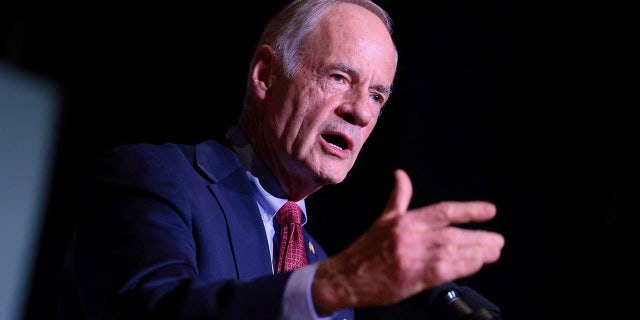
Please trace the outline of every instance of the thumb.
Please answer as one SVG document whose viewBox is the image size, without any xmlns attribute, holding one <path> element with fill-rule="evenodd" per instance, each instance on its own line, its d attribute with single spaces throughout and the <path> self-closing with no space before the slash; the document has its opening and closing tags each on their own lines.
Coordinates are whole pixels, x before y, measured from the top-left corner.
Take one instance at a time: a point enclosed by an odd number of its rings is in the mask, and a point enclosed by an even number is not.
<svg viewBox="0 0 640 320">
<path fill-rule="evenodd" d="M 413 190 L 411 181 L 408 175 L 404 170 L 400 169 L 396 169 L 394 172 L 395 180 L 395 184 L 390 197 L 388 201 L 384 211 L 384 215 L 394 215 L 403 213 L 407 211 L 409 206 L 412 195 Z"/>
</svg>

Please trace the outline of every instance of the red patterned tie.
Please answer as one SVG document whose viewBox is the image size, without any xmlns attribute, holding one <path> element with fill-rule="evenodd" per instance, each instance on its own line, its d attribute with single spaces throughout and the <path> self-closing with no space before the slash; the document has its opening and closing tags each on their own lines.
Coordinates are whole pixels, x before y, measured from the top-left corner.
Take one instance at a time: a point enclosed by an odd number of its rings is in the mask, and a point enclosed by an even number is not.
<svg viewBox="0 0 640 320">
<path fill-rule="evenodd" d="M 275 271 L 277 273 L 289 271 L 305 266 L 307 262 L 306 254 L 304 244 L 304 238 L 301 224 L 302 210 L 294 201 L 287 201 L 275 215 L 275 221 L 279 224 L 280 236 L 280 245 L 278 261 Z"/>
</svg>

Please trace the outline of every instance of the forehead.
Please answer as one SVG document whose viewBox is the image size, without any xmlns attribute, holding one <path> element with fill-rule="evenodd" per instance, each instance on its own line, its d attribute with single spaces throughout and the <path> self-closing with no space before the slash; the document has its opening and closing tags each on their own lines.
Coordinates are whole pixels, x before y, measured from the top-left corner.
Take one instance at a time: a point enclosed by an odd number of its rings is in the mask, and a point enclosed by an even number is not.
<svg viewBox="0 0 640 320">
<path fill-rule="evenodd" d="M 348 3 L 332 6 L 323 16 L 319 24 L 313 31 L 309 39 L 310 55 L 319 59 L 326 59 L 325 63 L 340 63 L 351 67 L 361 72 L 368 70 L 375 72 L 380 78 L 384 85 L 390 86 L 395 73 L 396 63 L 396 52 L 392 38 L 382 21 L 375 15 L 363 7 Z"/>
</svg>

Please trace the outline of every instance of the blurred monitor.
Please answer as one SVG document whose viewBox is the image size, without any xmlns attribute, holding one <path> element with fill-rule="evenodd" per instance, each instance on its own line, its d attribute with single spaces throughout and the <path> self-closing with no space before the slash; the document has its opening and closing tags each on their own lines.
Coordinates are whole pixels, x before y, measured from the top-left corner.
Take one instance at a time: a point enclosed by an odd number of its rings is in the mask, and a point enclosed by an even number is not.
<svg viewBox="0 0 640 320">
<path fill-rule="evenodd" d="M 0 320 L 20 320 L 29 291 L 31 273 L 35 267 L 37 248 L 45 213 L 54 159 L 58 119 L 61 107 L 59 103 L 59 92 L 51 81 L 25 71 L 0 59 Z"/>
</svg>

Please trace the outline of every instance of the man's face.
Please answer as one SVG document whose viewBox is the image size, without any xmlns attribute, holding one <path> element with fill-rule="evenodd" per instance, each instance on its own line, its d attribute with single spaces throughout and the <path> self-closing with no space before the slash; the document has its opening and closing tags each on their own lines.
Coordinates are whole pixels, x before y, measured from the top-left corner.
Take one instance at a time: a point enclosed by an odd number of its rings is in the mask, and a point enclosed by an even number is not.
<svg viewBox="0 0 640 320">
<path fill-rule="evenodd" d="M 269 140 L 283 142 L 271 145 L 271 156 L 277 157 L 282 166 L 275 171 L 283 170 L 297 177 L 312 177 L 315 183 L 321 185 L 341 182 L 353 166 L 360 151 L 375 126 L 382 107 L 388 99 L 396 68 L 396 53 L 392 40 L 383 24 L 375 15 L 356 5 L 343 4 L 334 7 L 325 17 L 321 25 L 314 30 L 308 42 L 308 50 L 303 58 L 301 67 L 292 78 L 286 79 L 281 76 L 271 94 L 270 106 L 279 110 L 267 113 L 266 117 L 272 129 L 265 131 L 275 134 Z"/>
</svg>

